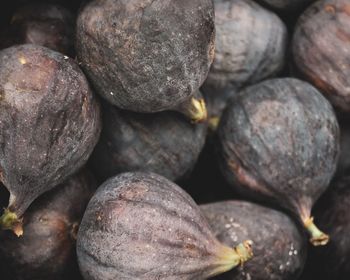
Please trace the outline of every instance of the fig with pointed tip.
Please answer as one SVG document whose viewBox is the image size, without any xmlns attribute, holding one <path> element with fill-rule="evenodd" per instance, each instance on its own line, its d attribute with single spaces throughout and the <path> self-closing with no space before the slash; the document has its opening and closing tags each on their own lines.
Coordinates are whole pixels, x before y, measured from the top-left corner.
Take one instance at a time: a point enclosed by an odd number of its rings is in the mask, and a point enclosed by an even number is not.
<svg viewBox="0 0 350 280">
<path fill-rule="evenodd" d="M 278 211 L 252 203 L 243 201 L 224 201 L 210 204 L 201 205 L 200 208 L 205 215 L 214 233 L 218 240 L 231 247 L 235 246 L 244 240 L 249 236 L 253 242 L 254 250 L 254 258 L 243 267 L 224 274 L 220 279 L 234 280 L 244 280 L 248 279 L 261 280 L 271 279 L 272 280 L 293 280 L 297 279 L 303 269 L 306 258 L 305 242 L 304 237 L 291 219 L 286 215 Z"/>
<path fill-rule="evenodd" d="M 179 0 L 175 1 L 153 0 L 138 0 L 134 1 L 118 0 L 104 0 L 90 2 L 81 9 L 77 22 L 76 45 L 78 59 L 97 91 L 101 95 L 112 104 L 120 108 L 138 112 L 150 113 L 168 110 L 177 110 L 182 112 L 194 121 L 203 121 L 206 117 L 206 111 L 203 99 L 198 100 L 193 95 L 203 83 L 207 75 L 214 56 L 214 38 L 215 33 L 213 4 L 211 0 Z"/>
<path fill-rule="evenodd" d="M 75 23 L 73 14 L 67 9 L 58 5 L 47 3 L 27 3 L 17 9 L 13 15 L 9 28 L 7 30 L 6 35 L 10 38 L 6 38 L 5 45 L 7 42 L 7 46 L 2 46 L 5 48 L 17 44 L 34 44 L 41 45 L 65 54 L 73 54 L 74 34 L 74 27 Z"/>
<path fill-rule="evenodd" d="M 61 54 L 44 47 L 35 45 L 21 45 L 5 49 L 0 52 L 0 180 L 6 187 L 10 193 L 8 209 L 0 219 L 1 228 L 14 229 L 17 234 L 21 235 L 20 220 L 29 205 L 39 196 L 59 184 L 85 164 L 98 140 L 101 127 L 101 122 L 99 105 L 89 86 L 85 77 L 74 60 L 66 58 Z"/>
<path fill-rule="evenodd" d="M 151 173 L 133 172 L 135 173 L 124 173 L 105 182 L 97 191 L 89 203 L 78 232 L 77 247 L 78 262 L 83 275 L 86 280 L 100 280 L 115 279 L 132 280 L 136 279 L 151 280 L 157 279 L 174 280 L 206 279 L 211 276 L 227 271 L 251 258 L 252 254 L 249 241 L 245 241 L 234 248 L 223 245 L 215 237 L 199 208 L 188 194 L 179 187 L 162 176 Z"/>
<path fill-rule="evenodd" d="M 9 280 L 31 280 L 64 279 L 65 276 L 70 276 L 73 272 L 77 273 L 78 269 L 76 261 L 75 246 L 77 230 L 86 206 L 96 187 L 94 179 L 88 171 L 84 170 L 72 177 L 66 182 L 47 193 L 42 196 L 31 205 L 23 218 L 23 226 L 25 234 L 19 239 L 10 232 L 5 231 L 0 233 L 0 274 Z"/>
<path fill-rule="evenodd" d="M 109 104 L 104 104 L 103 109 L 103 128 L 100 139 L 93 153 L 90 161 L 97 175 L 104 181 L 110 177 L 126 171 L 148 171 L 157 173 L 173 181 L 177 180 L 183 177 L 192 170 L 203 147 L 205 142 L 207 127 L 205 124 L 194 125 L 188 122 L 182 115 L 170 111 L 152 114 L 145 114 L 137 113 L 121 110 Z"/>
<path fill-rule="evenodd" d="M 350 49 L 350 4 L 348 0 L 321 0 L 309 7 L 300 18 L 296 26 L 292 46 L 295 64 L 302 75 L 319 89 L 331 102 L 335 106 L 344 111 L 350 112 L 350 69 L 348 60 Z"/>
<path fill-rule="evenodd" d="M 272 76 L 279 72 L 284 65 L 287 40 L 287 31 L 285 26 L 281 19 L 272 12 L 267 10 L 251 0 L 239 0 L 235 1 L 223 0 L 214 0 L 216 36 L 215 43 L 215 58 L 207 78 L 202 88 L 205 95 L 221 95 L 228 92 L 232 94 L 239 88 L 245 85 L 255 83 Z"/>
<path fill-rule="evenodd" d="M 320 195 L 326 190 L 335 171 L 339 153 L 339 127 L 333 109 L 327 100 L 312 86 L 296 79 L 285 78 L 269 80 L 247 88 L 235 96 L 223 115 L 218 130 L 218 144 L 221 168 L 227 180 L 240 192 L 246 196 L 254 199 L 267 201 L 284 208 L 297 215 L 311 236 L 310 242 L 314 245 L 325 245 L 330 238 L 316 227 L 311 216 L 311 208 Z"/>
</svg>

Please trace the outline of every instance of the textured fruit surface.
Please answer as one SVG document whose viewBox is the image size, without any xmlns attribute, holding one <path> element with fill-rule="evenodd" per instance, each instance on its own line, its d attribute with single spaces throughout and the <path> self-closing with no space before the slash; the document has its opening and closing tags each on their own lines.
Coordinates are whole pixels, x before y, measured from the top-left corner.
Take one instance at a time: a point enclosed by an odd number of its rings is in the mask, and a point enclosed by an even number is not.
<svg viewBox="0 0 350 280">
<path fill-rule="evenodd" d="M 205 93 L 215 95 L 228 89 L 236 89 L 244 85 L 254 83 L 273 75 L 279 72 L 284 64 L 287 39 L 287 31 L 285 25 L 278 16 L 250 0 L 240 0 L 236 1 L 226 0 L 214 0 L 216 36 L 215 43 L 215 58 L 206 81 L 202 88 Z"/>
<path fill-rule="evenodd" d="M 246 196 L 255 199 L 269 201 L 291 211 L 297 215 L 311 234 L 315 245 L 322 245 L 328 242 L 328 237 L 318 232 L 314 227 L 310 212 L 314 203 L 326 189 L 335 171 L 339 153 L 339 127 L 331 105 L 316 89 L 307 83 L 294 79 L 288 78 L 269 80 L 247 88 L 239 93 L 231 102 L 223 114 L 218 131 L 218 143 L 220 162 L 225 177 L 236 189 Z"/>
<path fill-rule="evenodd" d="M 75 258 L 75 244 L 78 227 L 86 206 L 93 192 L 96 188 L 93 177 L 87 171 L 83 171 L 72 177 L 66 182 L 44 195 L 34 202 L 25 214 L 23 220 L 24 235 L 19 238 L 14 235 L 10 232 L 1 232 L 0 237 L 0 274 L 8 280 L 15 280 L 24 279 L 33 280 L 62 279 L 77 270 L 77 264 Z"/>
<path fill-rule="evenodd" d="M 226 201 L 202 205 L 200 207 L 205 215 L 217 239 L 231 248 L 249 237 L 253 241 L 254 257 L 244 266 L 226 273 L 222 276 L 217 277 L 217 279 L 234 280 L 244 280 L 248 279 L 263 280 L 293 280 L 297 279 L 303 268 L 306 257 L 306 243 L 304 237 L 291 219 L 286 215 L 280 212 L 253 203 L 241 201 Z"/>
<path fill-rule="evenodd" d="M 211 0 L 176 0 L 138 0 L 134 1 L 124 0 L 103 0 L 90 2 L 81 11 L 78 17 L 77 25 L 76 44 L 78 59 L 98 92 L 111 103 L 121 108 L 139 112 L 154 112 L 172 109 L 189 99 L 205 80 L 214 56 L 214 8 Z"/>
<path fill-rule="evenodd" d="M 71 59 L 66 58 L 61 54 L 40 46 L 32 45 L 21 45 L 2 50 L 0 54 L 0 180 L 10 192 L 9 210 L 20 218 L 33 200 L 46 191 L 61 183 L 70 175 L 80 168 L 87 160 L 98 140 L 101 124 L 99 104 L 92 93 L 85 77 L 75 62 Z"/>
<path fill-rule="evenodd" d="M 58 5 L 46 3 L 31 3 L 19 7 L 13 15 L 5 36 L 8 36 L 0 44 L 3 48 L 18 44 L 32 44 L 41 45 L 65 54 L 73 54 L 74 34 L 74 15 L 67 9 Z"/>
<path fill-rule="evenodd" d="M 317 2 L 305 11 L 300 18 L 296 27 L 293 42 L 293 51 L 295 63 L 303 76 L 319 88 L 334 105 L 346 111 L 350 111 L 350 82 L 349 78 L 350 72 L 349 62 L 350 42 L 350 2 L 347 0 L 323 0 Z"/>
<path fill-rule="evenodd" d="M 105 182 L 97 191 L 91 200 L 84 215 L 78 235 L 77 246 L 78 261 L 82 274 L 86 280 L 135 279 L 143 279 L 148 280 L 159 279 L 174 280 L 205 279 L 218 273 L 227 271 L 251 257 L 251 252 L 247 243 L 241 244 L 233 249 L 220 244 L 212 233 L 206 220 L 191 197 L 179 187 L 161 176 L 151 173 L 134 172 L 136 173 L 124 173 Z"/>
<path fill-rule="evenodd" d="M 162 175 L 171 180 L 178 180 L 186 174 L 193 168 L 204 145 L 206 136 L 207 126 L 203 124 L 196 125 L 192 124 L 181 115 L 174 112 L 164 112 L 152 114 L 147 114 L 135 113 L 118 109 L 109 104 L 104 104 L 103 109 L 103 128 L 100 139 L 94 151 L 91 159 L 91 163 L 95 171 L 103 181 L 112 176 L 122 172 L 131 171 L 150 171 Z"/>
</svg>

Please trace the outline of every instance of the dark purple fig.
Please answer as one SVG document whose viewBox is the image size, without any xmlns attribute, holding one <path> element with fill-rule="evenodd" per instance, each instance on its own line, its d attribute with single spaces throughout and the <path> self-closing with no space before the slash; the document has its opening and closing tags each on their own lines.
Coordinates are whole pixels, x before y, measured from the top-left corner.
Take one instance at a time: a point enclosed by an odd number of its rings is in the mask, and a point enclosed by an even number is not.
<svg viewBox="0 0 350 280">
<path fill-rule="evenodd" d="M 307 83 L 294 79 L 285 78 L 269 80 L 247 88 L 235 96 L 223 115 L 218 130 L 218 144 L 220 151 L 220 161 L 223 173 L 227 179 L 237 191 L 250 198 L 267 201 L 284 208 L 297 215 L 311 236 L 310 242 L 314 245 L 324 245 L 328 242 L 329 237 L 316 228 L 311 215 L 311 208 L 320 195 L 326 190 L 335 171 L 339 153 L 339 128 L 335 114 L 329 102 L 313 87 Z"/>
<path fill-rule="evenodd" d="M 73 54 L 74 34 L 75 23 L 73 14 L 68 10 L 62 6 L 46 3 L 29 3 L 17 9 L 13 16 L 6 35 L 10 37 L 5 47 L 9 47 L 16 44 L 25 44 L 27 43 L 41 45 L 65 54 Z"/>
<path fill-rule="evenodd" d="M 0 54 L 0 180 L 6 187 L 10 193 L 9 205 L 6 212 L 0 219 L 0 225 L 6 229 L 14 228 L 17 234 L 21 234 L 20 226 L 18 222 L 28 207 L 37 197 L 61 183 L 70 175 L 84 165 L 98 140 L 101 127 L 101 122 L 99 105 L 90 88 L 84 75 L 75 62 L 59 53 L 38 45 L 21 45 L 2 50 Z"/>
<path fill-rule="evenodd" d="M 190 124 L 187 120 L 180 115 L 174 112 L 164 112 L 152 114 L 145 114 L 123 111 L 109 104 L 105 104 L 103 111 L 103 130 L 99 141 L 91 157 L 91 163 L 96 173 L 103 181 L 110 177 L 122 172 L 131 171 L 150 171 L 164 176 L 173 181 L 181 178 L 192 170 L 204 145 L 206 136 L 207 126 L 203 124 L 197 125 Z"/>
<path fill-rule="evenodd" d="M 258 82 L 279 72 L 282 68 L 284 64 L 285 54 L 287 39 L 287 31 L 285 26 L 278 16 L 250 0 L 214 0 L 216 36 L 215 43 L 215 58 L 206 81 L 202 88 L 206 95 L 216 95 L 233 89 L 232 93 L 238 88 L 244 85 Z"/>
<path fill-rule="evenodd" d="M 332 184 L 329 190 L 316 207 L 316 211 L 318 218 L 317 220 L 320 225 L 331 234 L 331 240 L 328 246 L 322 250 L 317 250 L 313 256 L 314 269 L 317 273 L 320 280 L 348 280 L 350 273 L 350 217 L 349 213 L 350 201 L 350 176 L 345 176 L 333 183 Z"/>
<path fill-rule="evenodd" d="M 104 280 L 111 279 L 176 280 L 204 279 L 229 270 L 250 259 L 252 254 L 249 241 L 245 241 L 234 248 L 223 245 L 215 238 L 199 208 L 188 194 L 179 187 L 161 176 L 153 173 L 136 173 L 124 173 L 109 180 L 100 187 L 89 203 L 80 226 L 77 242 L 77 249 L 78 261 L 82 274 L 86 280 Z"/>
<path fill-rule="evenodd" d="M 23 226 L 25 234 L 19 239 L 10 232 L 6 231 L 1 232 L 0 237 L 0 271 L 2 275 L 7 275 L 6 279 L 36 280 L 59 279 L 64 279 L 64 276 L 69 276 L 73 271 L 78 272 L 76 260 L 75 249 L 76 238 L 78 227 L 86 206 L 93 193 L 96 188 L 93 177 L 85 170 L 70 178 L 67 182 L 45 194 L 33 203 L 26 212 L 23 218 Z"/>
<path fill-rule="evenodd" d="M 194 121 L 200 121 L 206 119 L 206 112 L 205 105 L 202 99 L 198 100 L 193 95 L 205 80 L 214 56 L 214 8 L 211 0 L 179 0 L 175 1 L 165 0 L 137 0 L 133 1 L 121 0 L 95 0 L 87 4 L 81 11 L 78 17 L 76 46 L 79 61 L 99 94 L 113 104 L 120 108 L 138 112 L 148 113 L 169 110 L 180 110 Z"/>
<path fill-rule="evenodd" d="M 299 20 L 295 30 L 293 41 L 293 51 L 295 63 L 302 75 L 324 93 L 327 98 L 337 107 L 345 111 L 350 111 L 350 82 L 349 78 L 350 72 L 349 62 L 350 42 L 350 2 L 347 0 L 322 0 L 317 2 L 305 11 Z"/>
<path fill-rule="evenodd" d="M 280 212 L 253 203 L 241 201 L 227 201 L 203 205 L 200 208 L 205 215 L 216 237 L 222 242 L 228 246 L 233 247 L 243 241 L 249 236 L 253 242 L 254 250 L 254 258 L 244 266 L 226 273 L 221 279 L 234 280 L 244 280 L 248 279 L 261 280 L 296 280 L 302 271 L 306 258 L 305 242 L 304 237 L 290 218 L 286 215 Z"/>
<path fill-rule="evenodd" d="M 338 162 L 336 175 L 337 177 L 341 177 L 344 175 L 350 175 L 350 125 L 349 120 L 341 120 L 340 118 L 339 122 L 340 128 L 340 156 Z"/>
</svg>

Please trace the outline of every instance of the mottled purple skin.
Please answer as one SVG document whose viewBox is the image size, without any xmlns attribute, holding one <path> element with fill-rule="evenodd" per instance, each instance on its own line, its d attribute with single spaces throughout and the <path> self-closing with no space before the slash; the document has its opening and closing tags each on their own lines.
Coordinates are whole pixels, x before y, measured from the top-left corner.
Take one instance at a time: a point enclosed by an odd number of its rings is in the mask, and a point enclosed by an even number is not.
<svg viewBox="0 0 350 280">
<path fill-rule="evenodd" d="M 0 181 L 6 186 L 10 193 L 9 209 L 16 214 L 21 217 L 30 204 L 39 196 L 59 184 L 85 164 L 99 138 L 101 128 L 100 107 L 90 88 L 84 75 L 74 60 L 66 58 L 61 54 L 40 46 L 32 45 L 20 45 L 0 51 Z"/>
<path fill-rule="evenodd" d="M 190 196 L 178 186 L 161 176 L 151 173 L 134 172 L 136 173 L 125 173 L 110 179 L 101 186 L 90 201 L 82 221 L 78 234 L 77 247 L 78 261 L 82 274 L 86 280 L 109 280 L 113 279 L 124 280 L 135 279 L 152 280 L 156 279 L 169 280 L 207 279 L 215 267 L 221 245 L 213 235 L 206 220 L 197 206 Z"/>
<path fill-rule="evenodd" d="M 244 280 L 248 279 L 261 280 L 293 280 L 297 279 L 303 269 L 306 258 L 306 243 L 304 237 L 291 219 L 286 215 L 280 212 L 253 203 L 241 201 L 226 201 L 209 204 L 201 205 L 200 208 L 205 215 L 217 239 L 232 248 L 249 237 L 253 241 L 254 251 L 254 258 L 244 266 L 216 278 L 224 280 Z"/>
<path fill-rule="evenodd" d="M 113 106 L 108 104 L 104 104 L 103 111 L 103 128 L 100 139 L 93 153 L 90 161 L 94 171 L 103 181 L 110 177 L 123 172 L 132 171 L 150 171 L 161 175 L 173 181 L 178 180 L 192 170 L 204 145 L 206 136 L 207 125 L 203 124 L 196 125 L 192 124 L 180 114 L 171 112 L 164 112 L 152 114 L 143 114 L 120 110 Z"/>
<path fill-rule="evenodd" d="M 331 236 L 330 243 L 322 250 L 318 250 L 314 252 L 312 260 L 314 265 L 314 270 L 317 274 L 317 279 L 324 280 L 348 280 L 350 273 L 350 238 L 349 234 L 350 230 L 350 217 L 349 213 L 350 201 L 350 176 L 344 176 L 332 184 L 328 192 L 322 198 L 319 205 L 317 203 L 316 212 L 318 217 L 317 221 Z"/>
<path fill-rule="evenodd" d="M 6 33 L 6 41 L 0 44 L 3 48 L 18 44 L 35 44 L 44 46 L 64 54 L 73 54 L 75 20 L 73 14 L 67 9 L 58 5 L 46 3 L 30 3 L 23 6 L 20 6 L 13 15 L 10 25 Z"/>
<path fill-rule="evenodd" d="M 239 93 L 232 101 L 223 114 L 218 130 L 218 143 L 220 162 L 223 173 L 226 178 L 238 192 L 249 198 L 271 202 L 290 211 L 298 216 L 304 222 L 309 218 L 313 204 L 326 189 L 335 171 L 339 153 L 339 127 L 333 109 L 327 100 L 313 87 L 307 83 L 294 79 L 286 78 L 269 80 L 247 88 Z"/>
<path fill-rule="evenodd" d="M 78 271 L 76 259 L 75 247 L 77 230 L 87 204 L 93 193 L 97 187 L 93 176 L 85 170 L 72 177 L 60 186 L 45 194 L 33 203 L 23 217 L 24 225 L 24 235 L 18 239 L 12 232 L 7 231 L 0 234 L 0 274 L 8 280 L 30 280 L 65 279 Z"/>
<path fill-rule="evenodd" d="M 214 53 L 214 37 L 215 33 L 214 18 L 214 8 L 211 0 L 132 0 L 103 0 L 90 2 L 80 12 L 77 23 L 76 46 L 79 61 L 99 94 L 113 104 L 122 109 L 145 113 L 162 111 L 172 109 L 191 98 L 205 80 L 212 62 Z"/>
<path fill-rule="evenodd" d="M 287 31 L 285 26 L 279 17 L 272 12 L 265 9 L 253 1 L 247 0 L 214 0 L 216 36 L 215 43 L 215 58 L 210 70 L 209 74 L 202 88 L 206 95 L 217 95 L 231 92 L 232 94 L 239 88 L 245 85 L 254 83 L 275 75 L 281 70 L 284 65 L 287 40 Z"/>
<path fill-rule="evenodd" d="M 292 47 L 295 64 L 305 79 L 306 79 L 316 86 L 331 102 L 335 106 L 344 111 L 350 112 L 350 82 L 349 78 L 350 72 L 349 64 L 350 40 L 350 4 L 348 0 L 323 0 L 317 2 L 306 10 L 299 20 L 296 27 Z"/>
</svg>

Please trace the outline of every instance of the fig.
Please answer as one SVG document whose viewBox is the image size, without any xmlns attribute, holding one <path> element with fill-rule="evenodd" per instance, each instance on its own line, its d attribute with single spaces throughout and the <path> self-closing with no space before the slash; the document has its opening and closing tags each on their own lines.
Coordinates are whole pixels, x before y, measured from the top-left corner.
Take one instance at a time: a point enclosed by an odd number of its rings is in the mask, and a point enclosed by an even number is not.
<svg viewBox="0 0 350 280">
<path fill-rule="evenodd" d="M 0 232 L 0 270 L 3 276 L 6 275 L 5 279 L 11 280 L 19 279 L 24 280 L 26 279 L 31 280 L 64 279 L 64 276 L 72 275 L 72 272 L 79 272 L 76 261 L 75 246 L 76 238 L 78 227 L 86 206 L 96 187 L 92 174 L 85 170 L 73 176 L 61 185 L 46 193 L 35 201 L 28 209 L 23 218 L 23 226 L 25 233 L 20 239 L 7 231 Z"/>
<path fill-rule="evenodd" d="M 41 45 L 65 54 L 72 55 L 73 53 L 75 19 L 72 13 L 67 9 L 58 5 L 47 3 L 37 3 L 33 2 L 19 7 L 12 17 L 10 26 L 7 31 L 8 41 L 4 47 L 9 47 L 16 44 L 34 44 Z"/>
<path fill-rule="evenodd" d="M 340 129 L 340 154 L 338 162 L 336 176 L 339 178 L 346 175 L 350 175 L 349 173 L 350 169 L 350 125 L 347 120 L 342 120 L 338 118 Z"/>
<path fill-rule="evenodd" d="M 317 204 L 316 211 L 318 218 L 318 223 L 326 230 L 330 233 L 332 237 L 331 241 L 324 251 L 320 250 L 315 251 L 312 257 L 315 268 L 314 270 L 319 274 L 317 279 L 348 280 L 350 273 L 350 240 L 349 236 L 350 226 L 350 216 L 348 210 L 350 206 L 350 177 L 347 175 L 333 182 L 329 190 L 319 203 Z"/>
<path fill-rule="evenodd" d="M 121 0 L 96 0 L 90 2 L 82 8 L 77 20 L 76 47 L 79 62 L 92 82 L 97 92 L 112 104 L 122 109 L 145 113 L 152 113 L 167 110 L 177 110 L 182 112 L 194 121 L 201 121 L 206 119 L 206 111 L 204 101 L 193 96 L 205 80 L 214 56 L 215 27 L 214 22 L 214 8 L 211 0 L 179 0 L 175 1 L 165 0 L 137 0 L 133 1 Z"/>
<path fill-rule="evenodd" d="M 132 171 L 150 171 L 164 176 L 172 181 L 180 179 L 186 175 L 193 168 L 204 145 L 206 136 L 206 124 L 201 124 L 197 125 L 191 124 L 178 113 L 169 111 L 151 114 L 145 114 L 126 111 L 121 110 L 109 104 L 104 104 L 103 113 L 103 128 L 100 139 L 92 155 L 91 162 L 94 171 L 103 181 L 110 177 L 123 172 Z"/>
<path fill-rule="evenodd" d="M 328 235 L 320 231 L 313 222 L 311 215 L 311 208 L 316 201 L 327 188 L 335 172 L 339 154 L 339 126 L 333 109 L 327 100 L 312 86 L 305 82 L 290 78 L 269 80 L 247 88 L 238 93 L 224 112 L 218 130 L 218 151 L 222 171 L 225 177 L 237 191 L 248 198 L 264 201 L 273 205 L 282 207 L 298 217 L 311 236 L 310 242 L 314 245 L 325 245 L 329 239 Z"/>
<path fill-rule="evenodd" d="M 28 44 L 5 49 L 0 52 L 0 180 L 6 187 L 10 193 L 9 206 L 0 220 L 0 224 L 3 229 L 13 229 L 18 236 L 22 234 L 20 219 L 28 207 L 37 197 L 61 183 L 67 178 L 85 164 L 99 138 L 101 127 L 101 121 L 99 104 L 94 96 L 84 75 L 75 61 L 59 53 L 41 46 Z"/>
<path fill-rule="evenodd" d="M 100 280 L 117 279 L 124 280 L 138 279 L 149 280 L 160 279 L 169 280 L 204 279 L 229 270 L 251 258 L 252 252 L 249 241 L 245 241 L 234 248 L 223 245 L 215 238 L 199 208 L 188 194 L 175 184 L 163 177 L 154 173 L 131 172 L 121 174 L 106 181 L 97 191 L 89 202 L 78 232 L 77 247 L 78 262 L 83 276 L 86 280 Z"/>
<path fill-rule="evenodd" d="M 304 237 L 292 220 L 287 215 L 275 210 L 249 202 L 232 200 L 202 205 L 200 207 L 202 211 L 205 215 L 214 233 L 218 240 L 231 247 L 235 246 L 244 240 L 249 236 L 253 242 L 254 250 L 254 258 L 243 267 L 229 272 L 223 275 L 222 279 L 233 280 L 244 280 L 248 279 L 261 280 L 296 280 L 302 272 L 306 258 L 305 242 Z"/>
<path fill-rule="evenodd" d="M 294 34 L 292 47 L 295 63 L 302 76 L 309 81 L 321 91 L 331 102 L 335 106 L 344 111 L 350 112 L 350 81 L 348 78 L 350 74 L 350 68 L 347 60 L 350 52 L 350 35 L 349 31 L 350 25 L 350 4 L 348 0 L 321 0 L 309 7 L 303 14 L 298 21 Z"/>
<path fill-rule="evenodd" d="M 272 12 L 265 9 L 255 2 L 248 0 L 239 0 L 235 1 L 227 0 L 214 0 L 216 36 L 215 43 L 215 58 L 207 78 L 202 88 L 205 95 L 218 95 L 218 92 L 224 92 L 233 93 L 239 88 L 245 85 L 255 83 L 278 73 L 284 65 L 287 39 L 287 31 L 285 26 L 279 17 Z"/>
</svg>

